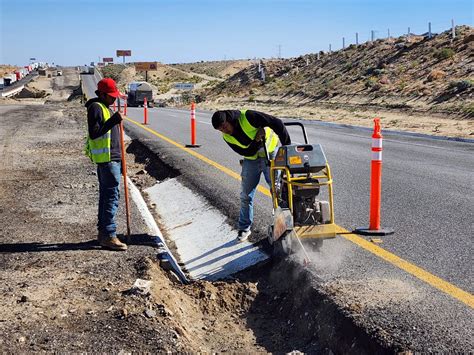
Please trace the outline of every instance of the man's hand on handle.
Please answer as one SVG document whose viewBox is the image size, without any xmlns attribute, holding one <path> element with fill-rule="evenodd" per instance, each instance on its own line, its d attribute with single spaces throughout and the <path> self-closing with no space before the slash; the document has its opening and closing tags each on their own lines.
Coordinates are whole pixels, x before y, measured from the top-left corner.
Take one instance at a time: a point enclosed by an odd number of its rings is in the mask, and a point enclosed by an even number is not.
<svg viewBox="0 0 474 355">
<path fill-rule="evenodd" d="M 255 140 L 258 142 L 264 141 L 265 137 L 265 130 L 262 126 L 261 128 L 259 128 L 257 133 L 255 137 Z"/>
<path fill-rule="evenodd" d="M 120 112 L 119 113 L 118 111 L 114 113 L 110 119 L 112 119 L 114 124 L 118 124 L 122 122 L 123 118 Z"/>
</svg>

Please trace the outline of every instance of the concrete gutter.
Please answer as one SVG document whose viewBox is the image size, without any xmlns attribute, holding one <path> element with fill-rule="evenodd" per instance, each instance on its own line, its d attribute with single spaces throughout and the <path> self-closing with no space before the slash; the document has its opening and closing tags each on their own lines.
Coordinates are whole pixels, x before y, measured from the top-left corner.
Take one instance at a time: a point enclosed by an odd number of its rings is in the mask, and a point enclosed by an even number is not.
<svg viewBox="0 0 474 355">
<path fill-rule="evenodd" d="M 163 236 L 147 206 L 147 205 L 138 189 L 127 176 L 127 182 L 132 199 L 136 205 L 143 218 L 148 229 L 148 234 L 153 237 L 155 247 L 159 248 L 158 258 L 162 261 L 168 262 L 174 271 L 183 283 L 187 284 L 190 282 L 179 266 L 178 263 L 169 249 L 163 237 Z"/>
<path fill-rule="evenodd" d="M 217 280 L 225 278 L 267 259 L 268 255 L 256 245 L 248 241 L 240 242 L 236 241 L 237 231 L 228 222 L 227 217 L 220 211 L 208 203 L 206 199 L 182 184 L 178 178 L 171 178 L 158 183 L 144 191 L 155 207 L 160 217 L 160 223 L 168 230 L 169 238 L 176 246 L 176 253 L 182 263 L 184 269 L 188 272 L 191 279 L 196 280 Z"/>
</svg>

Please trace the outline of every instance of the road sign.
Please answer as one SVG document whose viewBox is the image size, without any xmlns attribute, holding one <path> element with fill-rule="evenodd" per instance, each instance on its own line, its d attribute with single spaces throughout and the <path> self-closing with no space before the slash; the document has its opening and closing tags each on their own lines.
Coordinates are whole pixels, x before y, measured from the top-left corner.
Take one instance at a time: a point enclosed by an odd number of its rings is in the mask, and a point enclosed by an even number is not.
<svg viewBox="0 0 474 355">
<path fill-rule="evenodd" d="M 105 66 L 105 63 L 103 62 L 99 62 L 98 61 L 97 66 L 101 67 Z"/>
<path fill-rule="evenodd" d="M 116 53 L 117 57 L 120 57 L 131 56 L 131 50 L 117 50 Z"/>
<path fill-rule="evenodd" d="M 180 90 L 193 90 L 194 88 L 194 84 L 192 83 L 177 83 L 174 85 L 175 89 Z"/>
<path fill-rule="evenodd" d="M 103 62 L 112 62 L 115 60 L 111 57 L 106 57 L 108 58 L 103 58 Z"/>
<path fill-rule="evenodd" d="M 146 71 L 157 70 L 157 62 L 136 62 L 134 63 L 136 71 Z"/>
</svg>

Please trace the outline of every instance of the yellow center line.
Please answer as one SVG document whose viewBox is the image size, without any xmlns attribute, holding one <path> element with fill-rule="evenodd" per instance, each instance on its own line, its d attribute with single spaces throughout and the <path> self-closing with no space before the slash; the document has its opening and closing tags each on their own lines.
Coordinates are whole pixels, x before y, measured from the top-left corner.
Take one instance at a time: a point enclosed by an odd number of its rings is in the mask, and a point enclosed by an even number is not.
<svg viewBox="0 0 474 355">
<path fill-rule="evenodd" d="M 474 296 L 469 293 L 417 266 L 378 246 L 355 234 L 344 234 L 340 236 L 382 259 L 412 275 L 426 283 L 473 308 L 474 308 Z M 221 165 L 173 140 L 127 117 L 126 120 L 140 127 L 163 140 L 181 149 L 232 177 L 241 181 L 240 175 L 232 170 Z M 258 184 L 257 190 L 265 195 L 271 197 L 270 190 Z M 339 233 L 350 233 L 342 227 L 337 226 Z"/>
</svg>

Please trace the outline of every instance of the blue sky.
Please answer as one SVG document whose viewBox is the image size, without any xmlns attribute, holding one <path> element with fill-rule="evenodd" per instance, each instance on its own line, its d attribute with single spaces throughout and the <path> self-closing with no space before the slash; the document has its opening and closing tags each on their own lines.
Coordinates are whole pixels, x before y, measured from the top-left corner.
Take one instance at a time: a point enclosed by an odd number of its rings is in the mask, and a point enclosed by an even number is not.
<svg viewBox="0 0 474 355">
<path fill-rule="evenodd" d="M 409 26 L 413 33 L 425 33 L 431 20 L 433 32 L 440 32 L 449 28 L 453 18 L 456 24 L 473 25 L 473 0 L 335 0 L 331 1 L 307 0 L 81 0 L 0 0 L 1 43 L 0 52 L 0 64 L 26 65 L 32 56 L 38 60 L 63 65 L 80 65 L 106 57 L 114 57 L 116 63 L 122 60 L 115 57 L 116 49 L 132 49 L 132 57 L 126 61 L 156 61 L 170 63 L 262 57 L 278 57 L 280 45 L 282 57 L 293 57 L 328 49 L 330 42 L 334 51 L 342 47 L 342 37 L 346 37 L 346 45 L 355 42 L 355 33 L 359 32 L 359 43 L 368 40 L 373 29 L 377 38 L 386 37 L 388 28 L 394 37 L 406 33 Z"/>
</svg>

